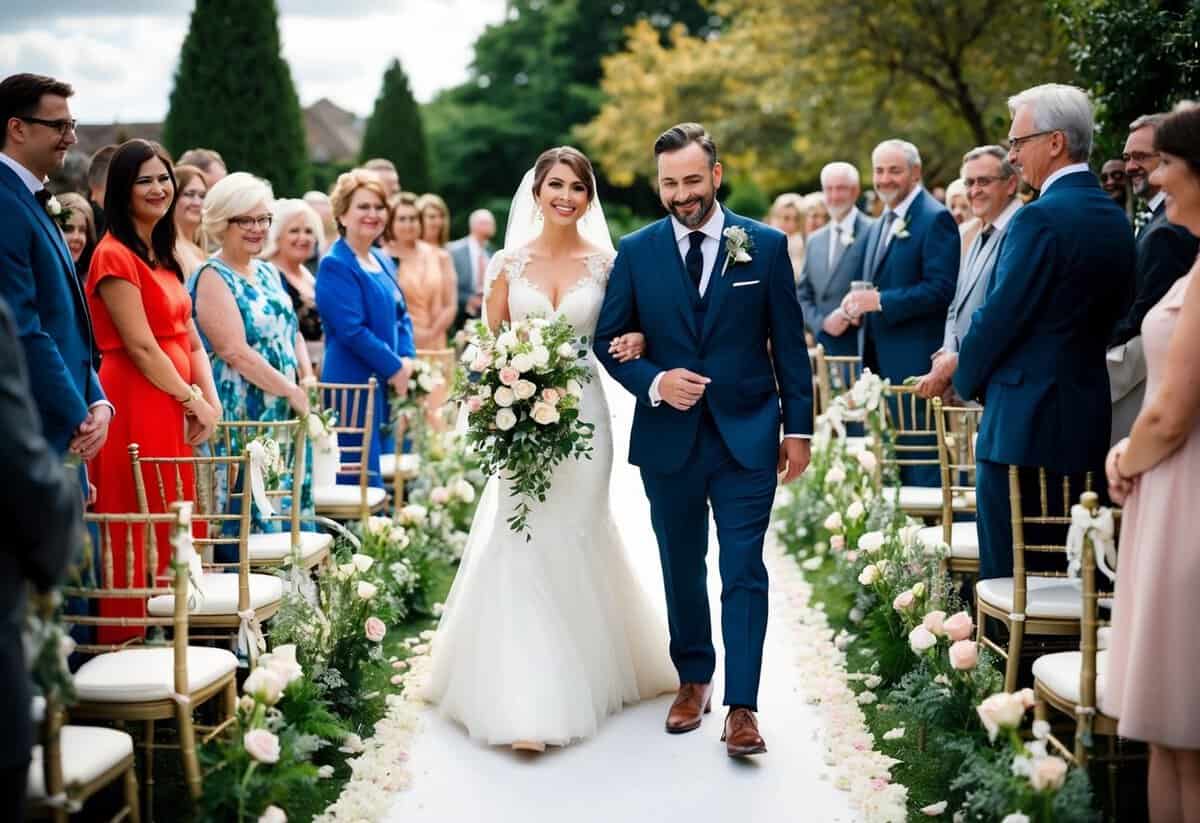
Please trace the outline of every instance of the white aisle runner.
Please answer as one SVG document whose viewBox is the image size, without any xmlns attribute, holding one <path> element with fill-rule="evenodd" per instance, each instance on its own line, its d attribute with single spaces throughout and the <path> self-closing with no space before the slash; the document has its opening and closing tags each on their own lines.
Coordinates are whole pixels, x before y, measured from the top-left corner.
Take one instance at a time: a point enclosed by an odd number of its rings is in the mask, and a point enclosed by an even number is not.
<svg viewBox="0 0 1200 823">
<path fill-rule="evenodd" d="M 595 738 L 534 756 L 473 742 L 460 727 L 427 709 L 421 713 L 422 728 L 413 739 L 408 764 L 412 787 L 398 795 L 387 819 L 396 823 L 493 823 L 672 823 L 808 821 L 815 823 L 848 823 L 857 819 L 845 794 L 820 776 L 827 771 L 817 733 L 821 724 L 816 710 L 800 699 L 797 686 L 804 674 L 795 663 L 790 632 L 783 623 L 786 595 L 772 579 L 771 608 L 759 701 L 760 725 L 770 753 L 743 761 L 729 759 L 720 740 L 724 711 L 721 703 L 722 655 L 719 632 L 719 584 L 715 531 L 710 540 L 709 583 L 718 658 L 713 710 L 699 730 L 683 735 L 666 735 L 663 725 L 671 698 L 665 697 L 629 707 L 606 721 Z M 606 389 L 614 411 L 615 461 L 611 495 L 630 558 L 644 586 L 664 613 L 659 561 L 638 471 L 626 463 L 631 398 L 605 376 Z"/>
</svg>

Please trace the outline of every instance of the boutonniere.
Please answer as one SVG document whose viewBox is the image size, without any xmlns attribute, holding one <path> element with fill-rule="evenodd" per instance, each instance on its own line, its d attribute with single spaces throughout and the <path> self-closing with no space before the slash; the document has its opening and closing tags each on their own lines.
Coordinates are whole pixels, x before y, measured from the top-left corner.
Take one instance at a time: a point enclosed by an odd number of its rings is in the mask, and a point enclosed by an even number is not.
<svg viewBox="0 0 1200 823">
<path fill-rule="evenodd" d="M 737 226 L 731 226 L 723 230 L 723 235 L 726 239 L 726 257 L 722 271 L 722 276 L 730 265 L 749 262 L 753 259 L 750 252 L 753 248 L 753 241 L 745 229 Z"/>
<path fill-rule="evenodd" d="M 903 218 L 899 218 L 895 224 L 894 237 L 898 239 L 907 239 L 910 235 L 906 222 Z"/>
<path fill-rule="evenodd" d="M 48 215 L 52 218 L 59 218 L 63 212 L 63 208 L 61 204 L 55 196 L 51 196 L 45 203 L 45 209 Z"/>
<path fill-rule="evenodd" d="M 846 232 L 841 235 L 841 242 L 843 246 L 848 247 L 852 245 L 855 240 L 855 236 L 850 232 Z"/>
</svg>

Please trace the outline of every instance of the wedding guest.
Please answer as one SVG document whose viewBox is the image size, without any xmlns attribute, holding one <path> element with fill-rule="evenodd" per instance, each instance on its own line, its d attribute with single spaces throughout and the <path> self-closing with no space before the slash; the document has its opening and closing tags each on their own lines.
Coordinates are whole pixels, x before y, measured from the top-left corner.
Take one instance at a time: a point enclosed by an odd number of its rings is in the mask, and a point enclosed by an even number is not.
<svg viewBox="0 0 1200 823">
<path fill-rule="evenodd" d="M 1045 468 L 1053 488 L 1065 476 L 1082 490 L 1084 472 L 1098 472 L 1108 445 L 1111 413 L 1107 374 L 1099 368 L 1112 327 L 1120 311 L 1121 286 L 1131 278 L 1134 265 L 1133 239 L 1124 213 L 1102 189 L 1087 164 L 1094 133 L 1093 107 L 1086 93 L 1072 86 L 1047 84 L 1025 90 L 1007 101 L 1012 114 L 1008 158 L 1040 198 L 1018 210 L 1009 224 L 984 303 L 974 315 L 960 346 L 953 384 L 960 397 L 984 403 L 976 450 L 980 579 L 1011 577 L 1013 570 L 1008 466 Z M 1026 468 L 1019 473 L 1026 498 L 1039 499 L 1037 473 Z"/>
<path fill-rule="evenodd" d="M 445 202 L 438 194 L 426 193 L 419 197 L 416 204 L 421 214 L 423 230 L 422 241 L 443 250 L 449 243 L 450 221 L 450 212 Z"/>
<path fill-rule="evenodd" d="M 806 238 L 830 222 L 831 216 L 822 192 L 814 192 L 804 196 L 803 204 L 804 221 L 803 234 Z"/>
<path fill-rule="evenodd" d="M 322 256 L 336 239 L 338 235 L 337 224 L 333 217 L 331 203 L 328 193 L 313 190 L 305 193 L 302 199 L 315 211 L 321 222 L 324 241 L 318 251 Z"/>
<path fill-rule="evenodd" d="M 339 176 L 331 198 L 340 237 L 322 259 L 317 276 L 316 298 L 326 335 L 325 358 L 321 368 L 324 382 L 363 384 L 374 376 L 380 384 L 375 396 L 374 427 L 368 463 L 371 485 L 382 486 L 378 459 L 385 440 L 381 427 L 387 424 L 386 386 L 390 386 L 401 396 L 406 396 L 415 356 L 411 320 L 390 259 L 373 245 L 390 223 L 386 194 L 376 175 L 362 170 L 353 170 Z M 352 437 L 341 436 L 343 446 L 358 446 Z"/>
<path fill-rule="evenodd" d="M 1017 196 L 1018 176 L 1015 167 L 1009 162 L 1006 150 L 999 146 L 989 145 L 973 149 L 964 155 L 960 181 L 969 198 L 972 215 L 980 226 L 962 252 L 955 294 L 948 311 L 941 348 L 934 354 L 931 368 L 917 383 L 918 394 L 925 398 L 942 397 L 956 404 L 962 402 L 951 392 L 951 381 L 957 365 L 959 348 L 970 327 L 973 315 L 983 303 L 1005 233 L 1014 215 L 1023 204 Z M 954 197 L 949 187 L 947 197 Z"/>
<path fill-rule="evenodd" d="M 178 165 L 186 165 L 193 166 L 199 169 L 204 178 L 206 188 L 211 189 L 215 183 L 224 178 L 228 173 L 226 164 L 220 154 L 215 150 L 203 148 L 196 148 L 185 151 L 178 161 Z"/>
<path fill-rule="evenodd" d="M 956 178 L 946 188 L 946 204 L 956 224 L 961 226 L 972 217 L 972 210 L 967 190 L 962 178 Z"/>
<path fill-rule="evenodd" d="M 100 381 L 122 412 L 113 419 L 111 435 L 92 463 L 98 491 L 94 511 L 108 513 L 139 511 L 127 446 L 137 443 L 143 456 L 184 457 L 209 438 L 222 414 L 208 359 L 191 317 L 191 301 L 183 284 L 183 273 L 175 256 L 175 176 L 164 149 L 145 140 L 131 140 L 121 145 L 111 160 L 104 207 L 110 225 L 92 257 L 87 286 L 97 342 L 103 353 Z M 145 601 L 127 597 L 102 600 L 99 605 L 101 617 L 141 616 Z M 136 546 L 132 581 L 127 579 L 125 563 L 113 563 L 113 582 L 118 588 L 145 580 L 145 557 Z M 140 627 L 100 626 L 97 633 L 100 643 L 120 643 L 140 634 Z M 187 499 L 194 499 L 194 478 L 185 469 L 183 477 Z M 171 553 L 159 551 L 157 574 L 164 573 Z M 169 545 L 167 528 L 159 529 L 158 546 Z M 124 533 L 114 528 L 114 546 L 124 546 Z M 151 495 L 150 510 L 162 511 L 157 496 Z M 144 481 L 152 487 L 156 479 L 148 472 Z"/>
<path fill-rule="evenodd" d="M 202 173 L 196 166 L 180 165 L 174 169 L 178 191 L 174 212 L 176 227 L 176 257 L 186 277 L 190 277 L 204 263 L 208 256 L 201 233 L 202 213 L 204 201 L 208 188 Z"/>
<path fill-rule="evenodd" d="M 1131 436 L 1112 447 L 1105 465 L 1112 499 L 1125 505 L 1121 525 L 1120 573 L 1116 587 L 1106 695 L 1109 714 L 1120 718 L 1118 732 L 1123 737 L 1146 741 L 1150 748 L 1148 787 L 1150 821 L 1200 820 L 1200 718 L 1194 710 L 1196 684 L 1200 678 L 1200 640 L 1191 617 L 1200 576 L 1200 565 L 1196 561 L 1193 514 L 1197 472 L 1200 468 L 1200 385 L 1196 380 L 1200 350 L 1200 292 L 1195 288 L 1200 262 L 1193 262 L 1188 274 L 1173 283 L 1163 298 L 1146 314 L 1142 326 L 1148 370 L 1147 403 L 1134 424 Z M 1156 124 L 1153 147 L 1158 162 L 1146 181 L 1166 196 L 1166 218 L 1200 237 L 1200 107 L 1181 108 Z"/>
<path fill-rule="evenodd" d="M 946 205 L 947 199 L 947 189 L 942 186 L 934 186 L 930 192 L 931 196 L 939 203 Z"/>
<path fill-rule="evenodd" d="M 451 243 L 448 247 L 456 272 L 457 280 L 457 312 L 455 327 L 461 327 L 467 320 L 479 317 L 482 304 L 483 280 L 490 260 L 495 251 L 490 242 L 496 231 L 496 222 L 491 212 L 485 209 L 478 209 L 470 214 L 468 221 L 469 232 L 467 236 Z"/>
<path fill-rule="evenodd" d="M 1125 210 L 1129 189 L 1126 167 L 1126 161 L 1121 158 L 1114 158 L 1106 161 L 1102 166 L 1099 176 L 1102 188 L 1121 208 Z"/>
<path fill-rule="evenodd" d="M 316 280 L 307 264 L 313 257 L 317 249 L 325 246 L 324 231 L 319 214 L 303 200 L 276 200 L 272 223 L 262 257 L 272 263 L 278 271 L 299 323 L 299 328 L 315 372 L 323 351 L 323 333 L 315 295 Z"/>
<path fill-rule="evenodd" d="M 414 343 L 417 349 L 440 349 L 446 347 L 448 335 L 456 313 L 456 278 L 449 254 L 418 239 L 423 232 L 421 213 L 417 206 L 417 198 L 410 193 L 403 192 L 391 200 L 392 217 L 389 227 L 385 232 L 382 248 L 396 266 L 399 285 L 403 292 L 413 326 Z"/>
<path fill-rule="evenodd" d="M 91 256 L 97 243 L 94 214 L 88 200 L 82 195 L 72 191 L 58 196 L 58 200 L 63 210 L 60 222 L 65 240 L 75 266 L 76 275 L 82 280 L 86 280 L 86 275 Z"/>
<path fill-rule="evenodd" d="M 0 622 L 0 686 L 4 691 L 8 710 L 0 718 L 0 815 L 4 820 L 22 821 L 31 750 L 34 744 L 29 666 L 33 663 L 26 659 L 24 621 L 28 588 L 47 590 L 61 579 L 74 550 L 81 542 L 80 492 L 76 478 L 64 470 L 61 458 L 43 437 L 24 355 L 13 316 L 0 297 L 0 431 L 0 464 L 5 467 L 5 491 L 0 496 L 0 516 L 6 525 L 5 539 L 0 544 L 0 612 L 8 617 Z"/>
<path fill-rule="evenodd" d="M 805 246 L 804 222 L 805 208 L 803 196 L 793 192 L 788 192 L 779 195 L 773 203 L 766 218 L 767 224 L 782 231 L 788 237 L 788 251 L 795 279 L 798 284 L 803 279 L 805 260 L 804 252 Z"/>
<path fill-rule="evenodd" d="M 6 300 L 16 320 L 43 434 L 59 457 L 69 451 L 86 461 L 94 458 L 106 441 L 113 412 L 95 370 L 95 342 L 83 290 L 62 235 L 49 213 L 51 196 L 44 183 L 51 172 L 62 165 L 68 149 L 78 141 L 68 99 L 74 93 L 70 85 L 42 75 L 15 74 L 0 81 L 0 215 L 0 298 Z M 87 492 L 86 472 L 80 472 L 81 491 Z"/>
<path fill-rule="evenodd" d="M 103 206 L 108 170 L 111 158 L 119 146 L 111 144 L 97 149 L 91 156 L 88 169 L 87 180 L 89 191 L 88 200 L 93 213 L 97 240 L 103 235 L 106 230 L 107 225 L 103 211 Z M 86 276 L 86 270 L 82 276 Z"/>
<path fill-rule="evenodd" d="M 803 310 L 807 328 L 829 355 L 853 355 L 858 353 L 857 328 L 840 306 L 853 281 L 860 278 L 867 237 L 873 221 L 855 207 L 860 191 L 860 180 L 858 170 L 848 162 L 827 163 L 820 176 L 825 202 L 832 216 L 832 222 L 808 236 L 805 254 L 805 276 L 798 286 L 798 296 Z"/>
<path fill-rule="evenodd" d="M 1162 161 L 1154 148 L 1155 133 L 1167 114 L 1154 114 L 1139 117 L 1131 124 L 1124 151 L 1128 164 L 1128 177 L 1134 192 L 1146 206 L 1146 211 L 1139 214 L 1136 242 L 1136 267 L 1133 280 L 1126 284 L 1125 312 L 1117 322 L 1110 339 L 1106 363 L 1109 374 L 1113 416 L 1110 442 L 1114 443 L 1127 436 L 1142 405 L 1145 394 L 1146 367 L 1141 338 L 1142 321 L 1150 308 L 1158 303 L 1176 281 L 1188 271 L 1197 256 L 1197 238 L 1184 227 L 1170 222 L 1166 212 L 1166 194 L 1150 180 Z"/>
<path fill-rule="evenodd" d="M 402 191 L 397 169 L 393 162 L 385 158 L 373 158 L 364 163 L 362 168 L 375 174 L 380 181 L 389 200 Z"/>
</svg>

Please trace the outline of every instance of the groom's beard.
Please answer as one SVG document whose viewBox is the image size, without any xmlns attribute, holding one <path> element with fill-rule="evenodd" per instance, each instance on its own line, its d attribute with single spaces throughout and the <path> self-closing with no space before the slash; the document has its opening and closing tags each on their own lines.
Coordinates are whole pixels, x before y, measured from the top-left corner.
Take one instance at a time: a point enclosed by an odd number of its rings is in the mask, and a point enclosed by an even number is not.
<svg viewBox="0 0 1200 823">
<path fill-rule="evenodd" d="M 715 201 L 715 193 L 708 196 L 696 196 L 680 203 L 671 202 L 668 207 L 669 212 L 682 224 L 689 229 L 696 229 L 703 225 L 708 219 L 711 214 Z M 680 207 L 688 206 L 699 202 L 700 207 L 689 215 L 681 213 Z"/>
</svg>

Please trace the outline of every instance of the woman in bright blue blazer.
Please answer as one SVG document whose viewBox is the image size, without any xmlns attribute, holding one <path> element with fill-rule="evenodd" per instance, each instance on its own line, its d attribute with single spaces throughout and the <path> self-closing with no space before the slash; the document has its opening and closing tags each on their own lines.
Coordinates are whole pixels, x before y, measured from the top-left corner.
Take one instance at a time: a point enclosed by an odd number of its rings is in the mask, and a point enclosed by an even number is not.
<svg viewBox="0 0 1200 823">
<path fill-rule="evenodd" d="M 374 176 L 358 170 L 340 175 L 331 197 L 333 212 L 341 236 L 319 264 L 316 286 L 317 307 L 325 329 L 326 343 L 321 380 L 331 383 L 365 383 L 373 376 L 377 381 L 372 444 L 368 463 L 371 485 L 382 486 L 378 458 L 387 443 L 380 429 L 386 421 L 388 384 L 401 394 L 406 393 L 415 355 L 412 325 L 391 261 L 372 246 L 391 219 L 384 190 Z M 359 442 L 342 435 L 342 446 L 356 447 Z"/>
</svg>

